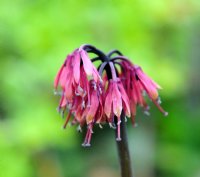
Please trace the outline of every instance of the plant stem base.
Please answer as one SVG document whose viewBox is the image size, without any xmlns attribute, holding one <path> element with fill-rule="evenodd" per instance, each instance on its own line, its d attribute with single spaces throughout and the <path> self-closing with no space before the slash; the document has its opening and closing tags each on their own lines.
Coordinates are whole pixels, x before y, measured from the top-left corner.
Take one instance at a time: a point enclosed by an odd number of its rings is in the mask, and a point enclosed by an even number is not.
<svg viewBox="0 0 200 177">
<path fill-rule="evenodd" d="M 127 136 L 127 132 L 126 128 L 125 117 L 124 113 L 122 111 L 121 118 L 121 141 L 116 141 L 118 152 L 120 162 L 121 170 L 121 176 L 124 177 L 133 177 L 132 173 L 131 164 L 130 156 L 129 152 Z M 116 132 L 116 138 L 117 136 L 117 130 Z"/>
</svg>

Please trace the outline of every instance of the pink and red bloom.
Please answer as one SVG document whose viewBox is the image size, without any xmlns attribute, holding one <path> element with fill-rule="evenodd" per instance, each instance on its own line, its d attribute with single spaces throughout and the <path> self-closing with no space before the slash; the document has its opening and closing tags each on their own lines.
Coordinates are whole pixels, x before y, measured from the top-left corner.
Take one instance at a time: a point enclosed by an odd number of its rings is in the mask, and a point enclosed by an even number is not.
<svg viewBox="0 0 200 177">
<path fill-rule="evenodd" d="M 113 127 L 117 127 L 117 141 L 121 141 L 120 128 L 121 119 L 125 119 L 124 115 L 131 118 L 133 124 L 135 123 L 136 107 L 138 105 L 144 108 L 144 112 L 148 113 L 149 106 L 148 106 L 142 93 L 146 93 L 150 99 L 165 116 L 167 114 L 160 105 L 158 91 L 161 87 L 145 74 L 140 67 L 131 63 L 126 57 L 122 56 L 120 52 L 114 51 L 106 55 L 101 51 L 90 45 L 82 45 L 80 48 L 76 49 L 70 54 L 69 54 L 58 72 L 54 82 L 54 86 L 56 93 L 60 93 L 61 96 L 58 109 L 64 116 L 65 111 L 68 110 L 68 115 L 66 116 L 66 120 L 64 124 L 64 128 L 66 127 L 70 119 L 72 124 L 78 124 L 80 128 L 87 126 L 87 132 L 83 146 L 90 146 L 91 136 L 92 138 L 93 128 L 95 124 L 103 124 L 108 123 Z M 98 60 L 102 62 L 101 63 L 97 70 L 93 63 Z M 91 60 L 89 57 L 88 53 L 93 53 L 97 55 L 97 57 Z M 116 65 L 120 65 L 120 71 L 116 69 Z M 119 56 L 112 57 L 115 52 Z M 59 86 L 60 91 L 57 90 Z"/>
</svg>

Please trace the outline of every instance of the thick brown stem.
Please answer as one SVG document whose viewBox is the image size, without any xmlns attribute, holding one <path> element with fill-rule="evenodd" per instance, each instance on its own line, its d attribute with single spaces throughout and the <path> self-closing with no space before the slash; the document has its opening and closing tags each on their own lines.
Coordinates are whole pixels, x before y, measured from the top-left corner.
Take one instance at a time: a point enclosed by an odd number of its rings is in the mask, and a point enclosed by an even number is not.
<svg viewBox="0 0 200 177">
<path fill-rule="evenodd" d="M 121 177 L 133 177 L 132 173 L 131 164 L 130 156 L 129 152 L 127 136 L 125 119 L 125 115 L 122 111 L 121 118 L 121 141 L 118 141 L 116 142 L 118 151 L 119 158 L 120 162 L 121 170 Z M 116 138 L 117 136 L 117 130 L 116 132 Z"/>
</svg>

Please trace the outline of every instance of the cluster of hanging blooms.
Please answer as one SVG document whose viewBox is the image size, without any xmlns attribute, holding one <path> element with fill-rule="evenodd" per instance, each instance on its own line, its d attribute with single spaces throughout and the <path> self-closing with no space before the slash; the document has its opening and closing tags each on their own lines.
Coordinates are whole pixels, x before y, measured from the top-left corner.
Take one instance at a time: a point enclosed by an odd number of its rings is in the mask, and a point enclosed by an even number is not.
<svg viewBox="0 0 200 177">
<path fill-rule="evenodd" d="M 64 112 L 68 112 L 64 125 L 65 129 L 70 119 L 71 119 L 71 125 L 78 124 L 78 130 L 85 126 L 87 127 L 87 131 L 83 146 L 90 146 L 90 143 L 93 132 L 93 126 L 98 123 L 101 129 L 103 124 L 108 123 L 113 128 L 117 129 L 117 141 L 121 141 L 120 128 L 121 119 L 126 119 L 126 117 L 130 118 L 134 126 L 135 122 L 136 110 L 137 104 L 143 108 L 145 114 L 149 115 L 149 107 L 144 97 L 145 93 L 149 98 L 166 117 L 168 113 L 160 106 L 161 102 L 157 91 L 162 88 L 145 74 L 140 67 L 132 63 L 124 56 L 119 51 L 115 50 L 112 51 L 107 55 L 93 46 L 89 45 L 83 45 L 75 50 L 70 54 L 69 54 L 58 72 L 54 82 L 55 93 L 61 96 L 58 108 L 58 111 L 64 116 Z M 92 63 L 100 60 L 101 64 L 96 68 Z M 91 60 L 88 53 L 92 53 L 97 56 Z"/>
</svg>

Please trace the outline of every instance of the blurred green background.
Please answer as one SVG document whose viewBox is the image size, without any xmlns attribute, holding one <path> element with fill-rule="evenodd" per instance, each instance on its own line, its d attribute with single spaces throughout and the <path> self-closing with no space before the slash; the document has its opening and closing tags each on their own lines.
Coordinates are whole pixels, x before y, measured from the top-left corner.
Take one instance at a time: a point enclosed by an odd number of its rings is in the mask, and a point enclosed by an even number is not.
<svg viewBox="0 0 200 177">
<path fill-rule="evenodd" d="M 128 135 L 133 169 L 136 177 L 200 177 L 200 92 L 199 68 L 200 64 L 200 0 L 194 0 L 114 0 L 89 1 L 59 0 L 17 0 L 13 1 L 1 0 L 0 5 L 0 177 L 120 177 L 120 172 L 113 130 L 105 126 L 103 130 L 96 128 L 93 136 L 91 148 L 82 148 L 81 144 L 85 135 L 77 132 L 75 127 L 68 127 L 65 131 L 60 128 L 64 122 L 56 110 L 59 98 L 53 95 L 53 80 L 66 55 L 84 43 L 92 44 L 106 52 L 113 49 L 118 49 L 135 63 L 142 66 L 144 71 L 148 74 L 164 88 L 160 92 L 163 101 L 162 106 L 170 113 L 166 119 L 150 101 L 151 109 L 151 117 L 145 117 L 139 107 L 137 118 L 138 128 L 133 128 L 128 120 Z"/>
</svg>

